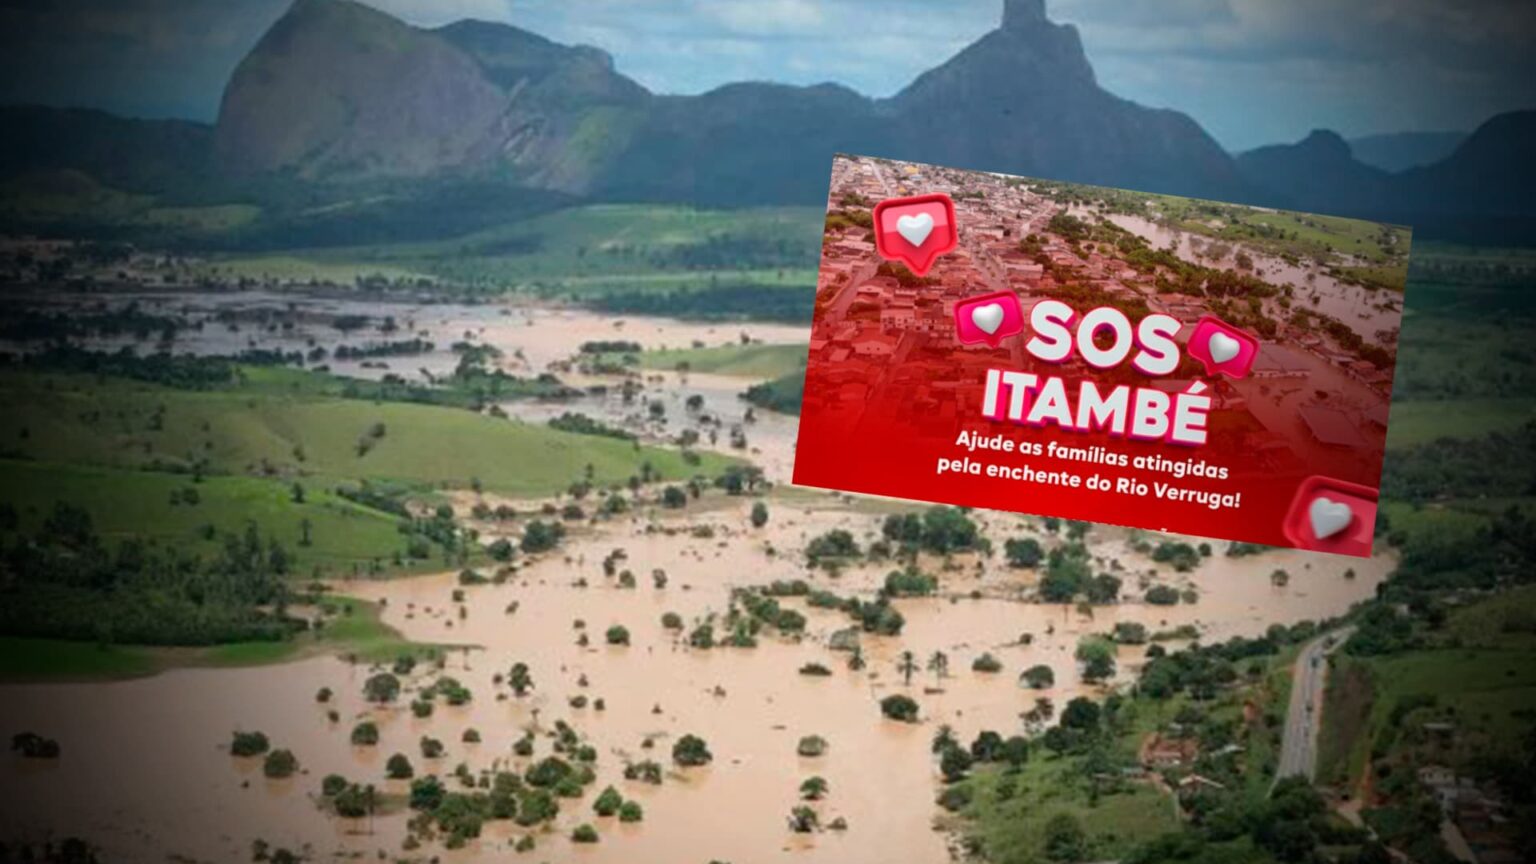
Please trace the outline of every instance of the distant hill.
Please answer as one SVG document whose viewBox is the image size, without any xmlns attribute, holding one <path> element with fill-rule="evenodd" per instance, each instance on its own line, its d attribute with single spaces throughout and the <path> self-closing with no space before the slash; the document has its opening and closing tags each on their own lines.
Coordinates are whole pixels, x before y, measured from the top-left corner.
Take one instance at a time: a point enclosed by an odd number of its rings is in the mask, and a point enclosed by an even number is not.
<svg viewBox="0 0 1536 864">
<path fill-rule="evenodd" d="M 178 120 L 148 120 L 121 118 L 100 111 L 33 106 L 0 106 L 0 177 L 67 171 L 86 173 L 99 182 L 124 190 L 142 192 L 189 184 L 205 177 L 211 166 L 212 129 L 205 124 Z"/>
<path fill-rule="evenodd" d="M 1424 236 L 1467 242 L 1525 244 L 1536 242 L 1536 167 L 1529 155 L 1536 146 L 1536 110 L 1497 115 L 1478 128 L 1448 157 L 1434 164 L 1393 174 L 1361 162 L 1337 133 L 1319 130 L 1296 144 L 1263 147 L 1240 155 L 1236 162 L 1254 191 L 1250 203 L 1396 222 L 1413 226 Z"/>
<path fill-rule="evenodd" d="M 1387 210 L 1432 236 L 1465 242 L 1505 244 L 1536 244 L 1536 159 L 1536 110 L 1501 114 L 1484 123 L 1444 161 L 1398 174 Z"/>
<path fill-rule="evenodd" d="M 1239 155 L 1236 163 L 1254 189 L 1250 202 L 1276 207 L 1301 208 L 1332 214 L 1375 212 L 1382 208 L 1389 194 L 1390 175 L 1384 171 L 1361 163 L 1352 154 L 1350 145 L 1336 133 L 1328 130 L 1315 130 L 1299 143 L 1262 147 Z"/>
<path fill-rule="evenodd" d="M 596 48 L 563 46 L 514 27 L 467 21 L 429 32 L 348 0 L 298 0 L 240 63 L 227 87 L 217 124 L 216 153 L 221 167 L 238 172 L 288 172 L 315 179 L 369 179 L 486 171 L 505 172 L 530 186 L 607 197 L 738 205 L 817 202 L 824 194 L 825 172 L 835 151 L 870 152 L 971 167 L 1229 197 L 1243 190 L 1233 162 L 1193 120 L 1177 112 L 1148 109 L 1109 94 L 1097 85 L 1075 29 L 1047 21 L 1043 0 L 1005 0 L 1003 25 L 889 100 L 871 100 L 840 86 L 731 85 L 694 97 L 658 97 L 614 71 L 610 57 Z"/>
<path fill-rule="evenodd" d="M 238 65 L 226 88 L 216 124 L 128 120 L 96 112 L 38 108 L 0 108 L 0 177 L 38 202 L 9 210 L 8 227 L 24 226 L 28 213 L 50 213 L 49 229 L 89 228 L 113 236 L 185 240 L 162 221 L 151 238 L 94 208 L 71 210 L 57 201 L 115 201 L 115 214 L 160 205 L 183 207 L 238 203 L 260 211 L 241 222 L 237 235 L 207 227 L 194 242 L 244 248 L 389 242 L 454 236 L 578 201 L 663 202 L 719 207 L 795 204 L 820 206 L 833 153 L 848 152 L 1413 224 L 1424 233 L 1497 242 L 1536 242 L 1536 207 L 1529 154 L 1536 146 L 1531 111 L 1496 116 L 1436 163 L 1392 171 L 1447 144 L 1438 134 L 1377 136 L 1354 145 L 1323 129 L 1298 142 L 1229 155 L 1189 116 L 1123 100 L 1100 87 L 1075 28 L 1048 20 L 1044 0 L 1004 0 L 1001 25 L 887 99 L 872 99 L 840 85 L 730 84 L 697 96 L 655 95 L 615 70 L 611 57 L 595 47 L 563 45 L 516 27 L 472 20 L 423 30 L 353 0 L 297 0 Z"/>
<path fill-rule="evenodd" d="M 1433 131 L 1429 132 L 1409 132 L 1366 136 L 1349 139 L 1349 146 L 1356 159 L 1367 165 L 1394 173 L 1435 163 L 1449 157 L 1469 135 L 1463 131 Z"/>
</svg>

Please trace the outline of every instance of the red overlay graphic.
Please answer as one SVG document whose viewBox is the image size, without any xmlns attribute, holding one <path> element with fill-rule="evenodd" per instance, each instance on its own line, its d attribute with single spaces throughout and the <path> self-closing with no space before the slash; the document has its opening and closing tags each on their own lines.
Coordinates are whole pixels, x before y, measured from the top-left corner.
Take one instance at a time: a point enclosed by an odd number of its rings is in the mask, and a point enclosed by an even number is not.
<svg viewBox="0 0 1536 864">
<path fill-rule="evenodd" d="M 902 262 L 917 276 L 926 275 L 938 257 L 954 249 L 958 241 L 955 219 L 955 207 L 949 196 L 941 193 L 904 198 L 884 200 L 875 207 L 873 215 L 876 247 L 880 256 L 888 260 Z"/>
<path fill-rule="evenodd" d="M 1380 299 L 1314 273 L 1293 273 L 1262 249 L 1200 249 L 1185 258 L 1178 234 L 1170 242 L 1155 222 L 1111 211 L 1136 194 L 841 155 L 835 162 L 826 230 L 794 473 L 796 484 L 967 506 L 1000 509 L 1364 557 L 1370 555 L 1400 311 L 1379 311 Z M 934 227 L 906 225 L 918 242 L 900 252 L 896 216 L 929 213 Z M 955 242 L 930 246 L 947 217 Z"/>
</svg>

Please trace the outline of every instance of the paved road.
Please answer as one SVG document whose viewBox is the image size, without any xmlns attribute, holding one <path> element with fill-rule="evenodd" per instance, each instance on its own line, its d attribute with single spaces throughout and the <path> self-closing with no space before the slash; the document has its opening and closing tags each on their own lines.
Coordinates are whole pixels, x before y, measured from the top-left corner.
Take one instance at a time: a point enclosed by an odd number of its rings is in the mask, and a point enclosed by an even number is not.
<svg viewBox="0 0 1536 864">
<path fill-rule="evenodd" d="M 1304 646 L 1294 666 L 1290 704 L 1285 722 L 1282 745 L 1275 780 L 1299 774 L 1311 781 L 1316 776 L 1317 744 L 1325 690 L 1327 666 L 1326 657 L 1349 637 L 1355 628 L 1347 627 L 1320 636 Z"/>
</svg>

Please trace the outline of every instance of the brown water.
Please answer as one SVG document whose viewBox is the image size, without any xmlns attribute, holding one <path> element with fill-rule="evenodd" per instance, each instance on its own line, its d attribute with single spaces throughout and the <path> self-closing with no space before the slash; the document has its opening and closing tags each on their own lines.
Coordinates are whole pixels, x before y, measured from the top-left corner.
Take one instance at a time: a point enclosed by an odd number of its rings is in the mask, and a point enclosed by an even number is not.
<svg viewBox="0 0 1536 864">
<path fill-rule="evenodd" d="M 1013 602 L 1033 581 L 1027 573 L 962 556 L 943 578 L 944 597 L 898 601 L 908 625 L 900 638 L 864 638 L 868 669 L 850 673 L 825 639 L 849 622 L 839 613 L 808 609 L 808 634 L 799 642 L 766 636 L 755 649 L 681 650 L 658 620 L 668 610 L 692 620 L 727 606 L 730 587 L 804 576 L 802 549 L 809 538 L 833 527 L 847 527 L 863 542 L 876 536 L 880 519 L 865 506 L 800 495 L 771 498 L 772 522 L 760 531 L 748 526 L 746 500 L 731 500 L 689 515 L 633 520 L 580 531 L 559 554 L 528 566 L 506 585 L 465 588 L 467 618 L 459 618 L 452 574 L 342 586 L 358 596 L 387 601 L 386 619 L 413 639 L 480 647 L 448 655 L 448 671 L 475 691 L 472 704 L 415 720 L 404 707 L 371 710 L 360 697 L 367 670 L 328 657 L 254 670 L 189 669 L 123 683 L 0 687 L 7 732 L 29 728 L 60 740 L 65 754 L 57 764 L 6 763 L 0 773 L 0 799 L 19 803 L 0 817 L 3 832 L 50 827 L 85 834 L 126 858 L 174 852 L 203 860 L 243 860 L 255 836 L 292 849 L 307 845 L 322 859 L 347 851 L 397 853 L 405 834 L 405 813 L 356 822 L 328 817 L 311 800 L 326 772 L 379 783 L 389 754 L 404 751 L 421 772 L 448 774 L 460 760 L 477 770 L 507 759 L 524 728 L 565 718 L 600 749 L 598 790 L 610 782 L 645 806 L 645 822 L 626 826 L 592 816 L 591 798 L 562 802 L 562 817 L 529 860 L 612 862 L 673 861 L 941 862 L 948 859 L 944 835 L 932 829 L 937 784 L 928 744 L 938 723 L 950 723 L 965 741 L 984 728 L 1021 731 L 1019 716 L 1042 694 L 1061 705 L 1084 690 L 1071 657 L 1078 637 L 1129 619 L 1160 629 L 1193 622 L 1212 640 L 1337 613 L 1371 594 L 1392 563 L 1278 552 L 1238 559 L 1213 557 L 1187 577 L 1160 572 L 1158 580 L 1199 588 L 1199 604 L 1167 608 L 1128 603 L 1083 616 L 1070 608 Z M 661 788 L 621 780 L 625 758 L 667 760 L 673 739 L 690 731 L 705 737 L 716 759 L 707 769 L 672 770 Z M 225 749 L 234 728 L 259 729 L 298 755 L 307 773 L 288 781 L 264 780 L 256 762 L 231 758 Z M 801 781 L 815 773 L 830 781 L 831 794 L 817 806 L 824 823 L 842 815 L 849 831 L 795 836 L 784 825 Z M 1088 536 L 1096 555 L 1121 561 L 1129 595 L 1158 565 L 1126 549 L 1127 532 L 1098 527 Z M 506 856 L 522 830 L 493 822 L 479 841 L 443 857 L 455 861 Z M 520 660 L 529 664 L 538 689 L 525 698 L 497 701 L 490 676 Z M 951 659 L 949 678 L 920 671 L 906 689 L 895 666 L 903 649 L 924 660 L 939 649 Z M 900 690 L 921 702 L 924 721 L 915 727 L 882 719 L 876 701 Z M 815 580 L 842 594 L 873 589 L 888 567 L 870 566 Z M 640 587 L 622 590 L 603 577 L 600 562 L 614 548 L 624 548 Z M 993 543 L 1034 530 L 1025 517 L 980 514 Z M 381 746 L 353 749 L 346 739 L 354 720 L 366 714 L 381 720 Z M 1037 662 L 1052 665 L 1059 685 L 1041 694 L 1016 685 L 1019 671 Z M 806 734 L 822 734 L 832 745 L 824 757 L 802 760 L 794 746 Z M 449 754 L 435 765 L 420 758 L 416 742 L 425 733 L 444 740 Z M 334 688 L 342 722 L 330 724 L 313 696 L 322 685 Z M 596 823 L 603 842 L 582 847 L 566 840 L 573 824 Z M 969 663 L 985 649 L 1005 664 L 997 676 L 972 673 Z M 602 631 L 618 622 L 632 631 L 627 649 L 602 645 Z M 605 699 L 606 711 L 570 708 L 566 700 L 577 693 Z M 828 678 L 798 676 L 796 669 L 813 660 L 834 670 Z M 1281 565 L 1293 574 L 1288 588 L 1273 588 L 1267 576 Z M 1121 680 L 1135 667 L 1141 649 L 1122 650 Z M 583 619 L 594 645 L 578 647 L 574 620 Z M 471 725 L 484 736 L 477 746 L 458 742 Z M 651 586 L 653 567 L 669 574 L 665 590 Z M 715 538 L 697 539 L 685 529 L 708 524 Z M 417 672 L 413 685 L 432 681 L 432 672 Z"/>
<path fill-rule="evenodd" d="M 518 300 L 480 304 L 402 302 L 397 300 L 329 298 L 259 291 L 239 292 L 143 292 L 105 294 L 49 294 L 44 305 L 64 309 L 104 303 L 115 309 L 133 303 L 146 313 L 183 316 L 202 325 L 201 329 L 185 328 L 167 348 L 178 354 L 228 355 L 251 349 L 306 352 L 317 345 L 331 352 L 342 343 L 353 347 L 420 337 L 434 343 L 434 351 L 417 355 L 354 360 L 323 360 L 337 374 L 374 379 L 392 373 L 410 380 L 422 380 L 424 370 L 438 377 L 452 372 L 459 360 L 449 346 L 463 340 L 492 345 L 504 351 L 503 366 L 513 374 L 535 374 L 571 356 L 584 341 L 621 339 L 638 343 L 643 349 L 688 348 L 696 342 L 711 346 L 737 342 L 744 336 L 767 344 L 805 342 L 804 327 L 769 323 L 708 323 L 639 316 L 615 316 Z M 291 330 L 267 329 L 250 320 L 240 320 L 233 329 L 213 317 L 220 312 L 249 317 L 263 310 L 282 313 L 292 309 L 303 319 Z M 132 346 L 144 354 L 157 349 L 156 341 L 123 336 L 89 340 L 86 346 L 107 351 Z M 332 317 L 353 315 L 369 317 L 372 326 L 346 334 L 327 323 Z M 386 334 L 377 329 L 387 316 L 395 319 L 398 330 Z M 29 295 L 27 303 L 44 304 Z"/>
<path fill-rule="evenodd" d="M 1196 587 L 1199 604 L 1167 608 L 1128 603 L 1082 615 L 1071 608 L 1017 602 L 1033 588 L 1031 574 L 963 556 L 943 576 L 943 597 L 897 601 L 908 622 L 900 638 L 863 638 L 868 668 L 855 674 L 825 642 L 850 622 L 839 613 L 807 609 L 808 633 L 796 642 L 768 636 L 754 649 L 682 650 L 659 622 L 666 610 L 693 620 L 727 608 L 731 588 L 804 576 L 803 547 L 812 536 L 843 526 L 865 543 L 878 537 L 880 504 L 803 491 L 770 497 L 770 525 L 752 530 L 745 499 L 721 499 L 682 515 L 644 515 L 575 531 L 560 553 L 526 567 L 507 585 L 468 587 L 461 619 L 452 574 L 341 586 L 351 594 L 387 602 L 386 620 L 414 639 L 476 648 L 448 654 L 448 671 L 474 690 L 474 702 L 417 720 L 405 706 L 369 707 L 360 692 L 369 670 L 331 657 L 253 669 L 182 669 L 131 682 L 0 686 L 0 736 L 28 729 L 60 740 L 65 755 L 55 763 L 0 761 L 0 836 L 84 835 L 123 859 L 247 860 L 252 839 L 312 852 L 318 861 L 342 855 L 400 854 L 408 814 L 340 821 L 315 804 L 321 777 L 332 772 L 403 793 L 407 784 L 383 781 L 384 762 L 395 752 L 407 753 L 420 773 L 448 775 L 461 760 L 477 771 L 508 763 L 523 729 L 566 720 L 599 747 L 599 789 L 611 783 L 645 807 L 645 822 L 627 826 L 591 814 L 591 798 L 565 802 L 556 828 L 540 832 L 536 861 L 921 862 L 947 861 L 946 836 L 932 829 L 936 781 L 928 744 L 938 723 L 950 723 L 965 741 L 982 729 L 1019 732 L 1023 713 L 1043 694 L 1060 706 L 1083 691 L 1072 655 L 1078 638 L 1130 619 L 1156 630 L 1196 623 L 1210 639 L 1259 634 L 1269 625 L 1330 616 L 1371 595 L 1393 563 L 1384 555 L 1367 562 L 1285 551 L 1238 559 L 1216 556 L 1191 575 L 1168 574 L 1127 547 L 1128 531 L 1097 527 L 1089 536 L 1096 555 L 1122 563 L 1127 596 L 1140 596 L 1144 579 Z M 395 373 L 448 372 L 456 360 L 446 347 L 466 334 L 503 349 L 510 371 L 538 372 L 567 358 L 583 340 L 624 338 L 650 348 L 736 341 L 742 331 L 766 343 L 803 341 L 800 328 L 696 324 L 533 307 L 383 304 L 321 299 L 311 311 L 397 317 L 403 338 L 423 330 L 440 348 L 428 356 L 388 359 Z M 614 393 L 559 404 L 509 403 L 506 410 L 531 423 L 576 409 L 655 440 L 669 440 L 707 414 L 722 421 L 716 449 L 727 449 L 731 425 L 745 429 L 748 456 L 776 480 L 788 480 L 797 420 L 763 411 L 747 425 L 743 379 L 669 372 L 646 374 L 642 396 L 628 406 Z M 318 327 L 296 334 L 235 332 L 210 324 L 177 340 L 176 350 L 223 354 L 249 347 L 361 344 L 379 338 Z M 661 788 L 622 780 L 624 761 L 654 758 L 666 765 L 674 738 L 691 731 L 707 739 L 716 761 L 705 769 L 671 770 Z M 234 729 L 259 730 L 300 757 L 304 775 L 269 782 L 255 760 L 234 759 L 226 750 Z M 824 823 L 844 816 L 849 831 L 796 836 L 784 826 L 802 780 L 814 774 L 828 779 L 832 793 L 817 806 Z M 491 822 L 480 840 L 459 851 L 421 850 L 452 861 L 504 858 L 524 830 Z M 524 699 L 497 700 L 491 677 L 517 661 L 529 663 L 538 689 Z M 842 594 L 874 592 L 889 566 L 871 566 L 813 579 Z M 167 295 L 153 302 L 211 310 L 220 303 L 287 304 L 292 296 Z M 902 690 L 922 703 L 924 722 L 914 727 L 882 719 L 877 700 Z M 923 663 L 937 650 L 949 655 L 949 677 L 919 671 L 907 689 L 895 665 L 905 649 Z M 1036 530 L 1025 516 L 977 513 L 993 543 Z M 601 559 L 622 547 L 640 587 L 620 590 L 602 576 Z M 1052 665 L 1059 684 L 1044 694 L 1017 686 L 1018 673 L 1036 662 Z M 381 724 L 378 748 L 351 748 L 348 732 L 365 715 Z M 828 738 L 831 751 L 815 760 L 795 755 L 797 739 L 810 733 Z M 596 823 L 603 842 L 585 847 L 566 840 L 573 825 Z M 420 758 L 418 740 L 425 734 L 443 740 L 448 756 L 433 763 Z M 985 650 L 1004 662 L 1000 675 L 973 674 L 969 664 Z M 628 648 L 603 646 L 602 632 L 617 622 L 632 631 Z M 667 407 L 665 424 L 642 415 L 645 402 L 659 397 Z M 568 706 L 577 693 L 605 699 L 606 711 Z M 830 678 L 800 676 L 796 670 L 814 660 L 834 670 Z M 1120 680 L 1134 673 L 1141 650 L 1124 649 Z M 1288 588 L 1272 587 L 1268 575 L 1279 566 L 1293 574 Z M 339 372 L 378 375 L 385 371 L 332 362 Z M 584 620 L 594 645 L 578 647 L 576 619 Z M 694 392 L 705 398 L 701 412 L 688 413 L 683 401 Z M 429 684 L 436 673 L 419 669 L 409 687 Z M 651 587 L 654 568 L 667 571 L 668 588 Z M 469 726 L 481 731 L 481 744 L 459 743 Z M 321 686 L 337 694 L 328 707 L 314 701 Z M 619 379 L 566 377 L 579 386 Z M 715 530 L 712 540 L 691 536 L 703 524 Z"/>
<path fill-rule="evenodd" d="M 1173 248 L 1176 255 L 1188 262 L 1228 269 L 1236 269 L 1235 259 L 1238 252 L 1246 252 L 1254 261 L 1253 274 L 1272 284 L 1291 286 L 1294 290 L 1293 303 L 1320 312 L 1338 320 L 1369 341 L 1380 342 L 1379 331 L 1395 334 L 1389 342 L 1394 342 L 1401 312 L 1401 296 L 1384 291 L 1375 291 L 1342 282 L 1330 275 L 1322 264 L 1314 262 L 1291 263 L 1243 244 L 1212 240 L 1186 232 L 1175 230 L 1142 217 L 1125 214 L 1107 214 L 1106 218 L 1118 226 L 1143 238 L 1156 247 Z M 1226 246 L 1228 250 L 1224 257 L 1212 258 L 1205 254 L 1212 245 Z M 1086 212 L 1081 208 L 1073 208 L 1079 216 Z"/>
</svg>

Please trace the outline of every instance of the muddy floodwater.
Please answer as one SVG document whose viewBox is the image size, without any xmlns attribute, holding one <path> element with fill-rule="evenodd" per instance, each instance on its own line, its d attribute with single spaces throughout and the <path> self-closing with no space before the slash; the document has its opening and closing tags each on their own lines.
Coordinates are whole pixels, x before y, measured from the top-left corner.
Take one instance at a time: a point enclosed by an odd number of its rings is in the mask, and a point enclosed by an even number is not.
<svg viewBox="0 0 1536 864">
<path fill-rule="evenodd" d="M 1303 261 L 1295 264 L 1240 243 L 1212 239 L 1166 226 L 1140 216 L 1112 213 L 1104 216 L 1117 226 L 1141 237 L 1155 247 L 1172 248 L 1177 256 L 1187 262 L 1231 270 L 1237 270 L 1236 255 L 1245 252 L 1254 262 L 1252 274 L 1272 284 L 1291 286 L 1296 304 L 1325 314 L 1339 321 L 1368 341 L 1380 341 L 1379 333 L 1396 333 L 1401 313 L 1401 294 L 1349 284 L 1332 276 L 1321 263 Z M 1079 207 L 1072 210 L 1075 215 L 1097 215 L 1095 211 Z M 1210 257 L 1211 249 L 1226 249 L 1223 257 Z"/>
<path fill-rule="evenodd" d="M 849 622 L 842 614 L 784 601 L 805 611 L 810 623 L 799 641 L 766 635 L 755 648 L 685 649 L 659 619 L 670 610 L 690 623 L 728 607 L 731 588 L 808 575 L 802 560 L 806 540 L 837 526 L 866 541 L 877 535 L 880 516 L 864 505 L 800 495 L 770 497 L 771 521 L 763 530 L 750 527 L 745 501 L 723 501 L 690 516 L 646 515 L 578 532 L 558 554 L 530 564 L 506 584 L 466 587 L 462 604 L 453 602 L 456 574 L 337 586 L 350 594 L 387 603 L 386 619 L 412 639 L 474 648 L 448 652 L 446 671 L 474 691 L 472 703 L 418 719 L 404 705 L 374 708 L 361 698 L 369 668 L 329 657 L 255 669 L 187 669 L 129 682 L 2 687 L 8 725 L 56 737 L 65 753 L 55 764 L 8 763 L 0 775 L 0 796 L 21 806 L 0 816 L 6 834 L 52 828 L 83 834 L 128 858 L 179 854 L 198 860 L 240 860 L 256 837 L 324 859 L 348 853 L 400 853 L 407 813 L 350 821 L 327 815 L 315 802 L 321 777 L 332 772 L 403 793 L 406 783 L 384 780 L 384 761 L 395 752 L 408 754 L 419 773 L 527 765 L 510 748 L 525 732 L 565 719 L 599 749 L 597 790 L 610 783 L 644 806 L 644 822 L 628 825 L 593 817 L 591 799 L 569 800 L 530 860 L 611 862 L 672 861 L 938 862 L 948 859 L 945 835 L 933 829 L 937 780 L 928 743 L 938 723 L 950 723 L 965 741 L 983 729 L 1022 732 L 1021 715 L 1042 695 L 1060 704 L 1085 691 L 1072 656 L 1079 635 L 1108 631 L 1116 621 L 1139 621 L 1155 632 L 1194 623 L 1207 640 L 1262 633 L 1268 625 L 1331 616 L 1373 593 L 1393 562 L 1385 556 L 1367 562 L 1286 552 L 1207 560 L 1192 574 L 1171 574 L 1125 546 L 1127 532 L 1097 527 L 1088 537 L 1096 556 L 1119 563 L 1130 596 L 1145 579 L 1197 589 L 1198 603 L 1165 608 L 1129 602 L 1083 614 L 1070 607 L 1018 602 L 1034 578 L 993 561 L 959 556 L 942 576 L 942 597 L 896 601 L 908 622 L 900 637 L 863 637 L 867 668 L 853 673 L 827 639 Z M 622 779 L 624 763 L 649 757 L 668 764 L 672 741 L 688 732 L 704 737 L 716 758 L 708 768 L 670 769 L 660 787 Z M 226 750 L 234 729 L 260 730 L 299 757 L 305 773 L 288 780 L 266 780 L 257 761 L 233 758 Z M 848 830 L 797 836 L 784 823 L 802 781 L 814 774 L 828 779 L 832 791 L 818 806 L 824 823 L 843 816 Z M 460 851 L 430 850 L 450 861 L 506 857 L 525 828 L 490 822 L 481 838 Z M 811 580 L 840 594 L 872 592 L 888 567 L 869 566 Z M 923 722 L 914 726 L 882 719 L 876 702 L 889 692 L 909 692 L 922 706 Z M 1022 517 L 988 513 L 982 520 L 994 542 L 1028 533 L 1054 543 Z M 904 686 L 896 660 L 905 649 L 922 661 L 941 650 L 950 658 L 948 677 L 921 670 Z M 519 700 L 491 679 L 519 661 L 529 664 L 536 689 Z M 638 585 L 628 590 L 602 575 L 601 559 L 623 548 Z M 1042 692 L 1019 687 L 1017 675 L 1036 662 L 1053 666 L 1058 686 Z M 352 748 L 348 731 L 364 717 L 379 721 L 380 746 Z M 831 742 L 821 758 L 798 757 L 796 741 L 814 733 Z M 583 821 L 598 825 L 601 843 L 572 844 L 568 832 Z M 417 744 L 426 734 L 448 745 L 444 759 L 423 760 Z M 985 650 L 1004 663 L 999 674 L 972 673 L 970 662 Z M 613 623 L 631 630 L 629 647 L 607 646 L 601 635 Z M 1143 648 L 1121 649 L 1120 681 L 1135 671 Z M 418 668 L 406 690 L 434 681 L 437 670 Z M 797 674 L 810 661 L 833 670 L 827 678 Z M 1288 586 L 1274 587 L 1269 576 L 1279 566 L 1292 573 Z M 466 727 L 481 732 L 480 744 L 460 743 Z M 314 698 L 322 686 L 336 691 L 328 707 Z M 579 619 L 592 639 L 588 648 L 577 645 Z M 653 586 L 655 569 L 666 572 L 666 588 Z M 714 530 L 710 540 L 693 536 L 699 525 Z M 577 694 L 590 698 L 585 709 L 569 705 Z"/>
<path fill-rule="evenodd" d="M 732 589 L 801 577 L 841 595 L 872 596 L 892 564 L 853 567 L 835 577 L 806 570 L 804 550 L 809 539 L 835 527 L 849 530 L 863 546 L 878 537 L 882 514 L 900 505 L 781 487 L 766 496 L 771 521 L 760 530 L 749 523 L 750 498 L 707 497 L 681 513 L 641 510 L 611 522 L 576 526 L 559 550 L 521 565 L 505 584 L 459 587 L 457 573 L 333 586 L 341 592 L 383 603 L 385 620 L 412 640 L 449 645 L 443 670 L 418 666 L 397 705 L 367 704 L 361 689 L 372 668 L 331 656 L 248 669 L 180 669 L 128 682 L 0 686 L 0 735 L 30 730 L 61 742 L 59 760 L 0 760 L 0 837 L 78 834 L 103 847 L 109 860 L 248 861 L 256 838 L 323 860 L 401 858 L 410 814 L 398 808 L 361 821 L 335 818 L 318 804 L 321 777 L 334 773 L 401 794 L 409 784 L 385 779 L 384 763 L 395 752 L 407 754 L 419 775 L 469 770 L 528 767 L 512 743 L 564 720 L 598 749 L 597 780 L 581 800 L 564 799 L 555 825 L 533 830 L 538 849 L 519 855 L 511 847 L 531 830 L 495 821 L 462 850 L 430 843 L 411 855 L 424 859 L 610 862 L 821 862 L 847 864 L 948 861 L 950 838 L 934 828 L 937 774 L 929 744 L 937 725 L 948 722 L 966 742 L 983 729 L 1023 733 L 1022 715 L 1043 695 L 1059 705 L 1087 691 L 1072 656 L 1079 636 L 1108 632 L 1117 621 L 1138 621 L 1155 633 L 1193 624 L 1206 641 L 1262 634 L 1268 626 L 1330 617 L 1371 596 L 1395 563 L 1387 553 L 1368 561 L 1281 551 L 1231 559 L 1218 552 L 1189 574 L 1175 574 L 1132 549 L 1129 531 L 1097 526 L 1086 537 L 1099 569 L 1117 573 L 1131 599 L 1156 582 L 1195 590 L 1199 602 L 1159 608 L 1135 600 L 1091 610 L 1031 603 L 1036 574 L 972 555 L 921 562 L 940 577 L 940 597 L 895 601 L 907 622 L 900 637 L 861 637 L 866 667 L 854 672 L 829 638 L 850 623 L 844 614 L 784 599 L 810 622 L 800 639 L 764 634 L 755 648 L 689 649 L 660 620 L 669 611 L 693 624 L 730 607 Z M 744 331 L 765 343 L 803 340 L 799 328 L 697 324 L 631 317 L 621 325 L 592 313 L 490 306 L 393 309 L 369 303 L 366 315 L 394 314 L 441 345 L 468 331 L 534 372 L 566 360 L 583 340 L 624 338 L 652 347 L 733 341 Z M 702 412 L 745 430 L 748 456 L 773 480 L 788 482 L 796 419 L 759 411 L 750 423 L 738 394 L 751 380 L 670 372 L 645 375 L 645 399 L 662 398 L 672 424 L 686 422 L 682 403 L 691 393 L 705 397 Z M 515 421 L 542 422 L 563 410 L 580 410 L 662 441 L 681 430 L 646 418 L 609 391 L 558 404 L 507 403 Z M 228 747 L 235 730 L 258 730 L 299 757 L 302 773 L 284 781 L 264 778 L 259 759 L 233 758 Z M 785 825 L 802 781 L 814 775 L 827 779 L 831 792 L 815 806 L 824 825 L 842 817 L 847 830 L 795 835 Z M 470 704 L 413 717 L 409 697 L 446 673 L 473 691 Z M 1011 537 L 1035 536 L 1047 547 L 1061 541 L 1026 516 L 975 513 L 994 547 Z M 592 798 L 609 783 L 644 807 L 644 821 L 628 825 L 592 814 Z M 226 354 L 252 335 L 208 329 L 180 337 L 177 349 Z M 689 733 L 705 738 L 715 760 L 704 768 L 672 767 L 671 743 Z M 908 693 L 921 704 L 921 724 L 884 720 L 877 701 L 894 692 Z M 669 766 L 660 786 L 623 779 L 624 764 L 648 758 Z M 923 665 L 937 651 L 949 658 L 946 677 L 922 668 L 905 684 L 896 661 L 907 650 Z M 529 665 L 535 687 L 522 698 L 492 680 L 518 662 Z M 1057 686 L 1041 692 L 1019 686 L 1019 672 L 1040 662 L 1053 667 Z M 605 576 L 601 561 L 620 548 L 637 587 Z M 363 718 L 381 727 L 378 747 L 353 747 L 348 733 Z M 1145 654 L 1140 646 L 1121 648 L 1117 684 L 1130 681 Z M 831 746 L 820 758 L 798 757 L 795 744 L 805 735 L 821 735 Z M 452 360 L 443 356 L 390 359 L 399 372 Z M 585 821 L 598 827 L 600 843 L 574 844 L 570 830 Z M 1003 662 L 998 674 L 973 673 L 970 663 L 984 651 Z M 608 646 L 602 634 L 615 623 L 630 630 L 629 646 Z M 447 745 L 441 759 L 421 758 L 423 735 Z M 261 336 L 257 345 L 320 338 L 309 335 Z M 828 667 L 828 677 L 798 674 L 808 662 Z M 549 755 L 550 741 L 540 736 L 534 759 Z M 1270 575 L 1283 567 L 1291 578 L 1278 588 Z M 327 705 L 315 699 L 321 687 L 335 692 Z M 330 343 L 368 341 L 332 333 Z M 482 740 L 461 741 L 471 727 Z"/>
</svg>

